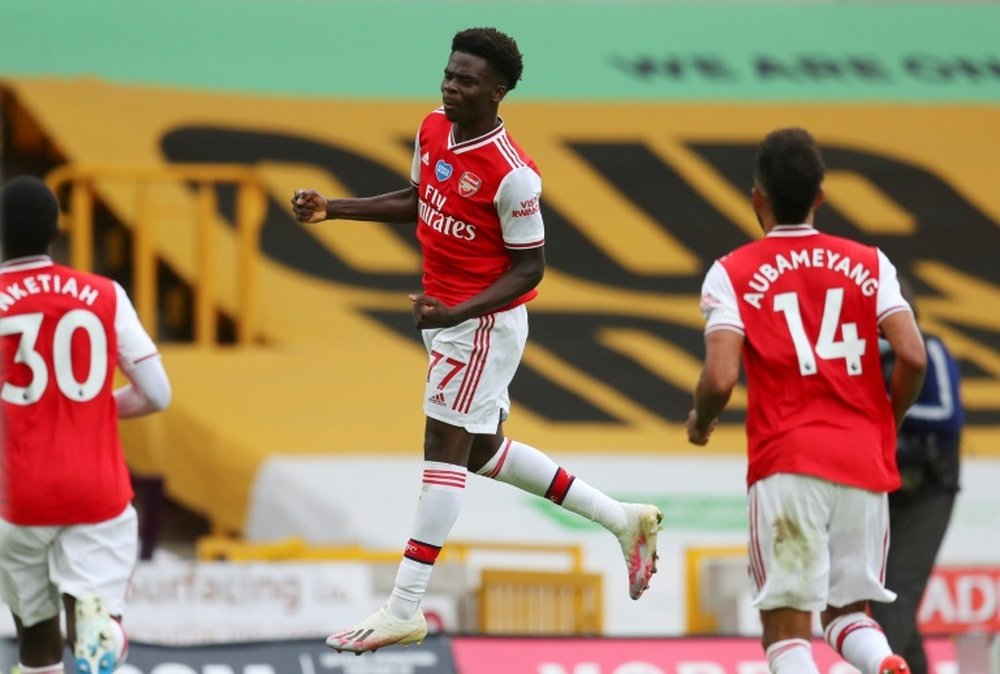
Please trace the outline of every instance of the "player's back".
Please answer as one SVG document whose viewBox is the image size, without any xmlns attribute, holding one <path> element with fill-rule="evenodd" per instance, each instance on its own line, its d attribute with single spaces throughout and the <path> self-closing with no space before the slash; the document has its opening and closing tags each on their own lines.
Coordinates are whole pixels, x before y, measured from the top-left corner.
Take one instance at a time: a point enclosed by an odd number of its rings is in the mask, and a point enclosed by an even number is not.
<svg viewBox="0 0 1000 674">
<path fill-rule="evenodd" d="M 877 340 L 880 315 L 880 273 L 895 273 L 877 249 L 804 227 L 788 228 L 742 247 L 720 261 L 732 282 L 745 332 L 744 360 L 749 393 L 747 426 L 751 482 L 776 472 L 800 473 L 875 490 L 890 490 L 899 485 L 894 461 L 895 443 L 894 421 L 881 374 Z"/>
<path fill-rule="evenodd" d="M 118 439 L 116 407 L 112 387 L 118 352 L 115 325 L 117 301 L 115 283 L 103 277 L 76 271 L 42 256 L 13 260 L 0 267 L 0 394 L 3 417 L 3 459 L 0 477 L 0 515 L 17 524 L 43 525 L 100 521 L 119 514 L 133 495 Z"/>
</svg>

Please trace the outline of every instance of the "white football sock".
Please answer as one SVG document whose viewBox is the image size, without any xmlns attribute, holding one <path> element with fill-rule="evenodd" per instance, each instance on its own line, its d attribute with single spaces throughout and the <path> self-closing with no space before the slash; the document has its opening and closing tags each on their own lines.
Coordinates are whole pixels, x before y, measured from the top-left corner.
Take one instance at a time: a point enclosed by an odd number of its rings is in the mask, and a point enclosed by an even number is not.
<svg viewBox="0 0 1000 674">
<path fill-rule="evenodd" d="M 893 653 L 881 628 L 877 622 L 861 611 L 843 615 L 831 621 L 825 630 L 826 641 L 848 662 L 864 674 L 878 674 L 878 667 L 884 659 Z"/>
<path fill-rule="evenodd" d="M 771 674 L 819 674 L 819 670 L 812 657 L 811 643 L 804 639 L 786 639 L 774 643 L 766 649 L 766 656 Z"/>
<path fill-rule="evenodd" d="M 422 492 L 417 504 L 411 537 L 406 546 L 404 557 L 399 566 L 389 602 L 389 612 L 399 618 L 408 619 L 415 615 L 430 579 L 434 563 L 450 532 L 461 510 L 464 494 L 467 469 L 459 465 L 425 460 L 424 465 Z"/>
<path fill-rule="evenodd" d="M 128 638 L 122 625 L 117 619 L 111 618 L 111 639 L 113 643 L 117 659 L 116 663 L 119 667 L 124 663 L 127 657 L 128 649 Z"/>
<path fill-rule="evenodd" d="M 532 494 L 546 498 L 563 507 L 603 526 L 617 535 L 626 525 L 626 515 L 621 504 L 560 467 L 542 452 L 528 445 L 506 438 L 495 455 L 479 470 L 477 474 L 510 484 Z"/>
</svg>

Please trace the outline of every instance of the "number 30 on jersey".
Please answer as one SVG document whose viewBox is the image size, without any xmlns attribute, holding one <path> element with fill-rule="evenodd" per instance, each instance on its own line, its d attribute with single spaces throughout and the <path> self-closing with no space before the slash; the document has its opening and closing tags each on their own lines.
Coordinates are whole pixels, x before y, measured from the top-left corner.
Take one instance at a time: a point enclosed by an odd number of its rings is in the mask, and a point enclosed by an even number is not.
<svg viewBox="0 0 1000 674">
<path fill-rule="evenodd" d="M 96 314 L 84 309 L 74 309 L 60 317 L 53 333 L 52 356 L 52 367 L 59 391 L 69 399 L 78 402 L 86 402 L 94 398 L 101 390 L 108 374 L 107 337 L 104 327 Z M 0 336 L 20 335 L 19 345 L 15 354 L 14 362 L 28 367 L 32 377 L 25 387 L 5 382 L 0 390 L 0 396 L 5 402 L 16 405 L 30 405 L 38 402 L 45 391 L 49 380 L 49 365 L 37 349 L 44 313 L 30 313 L 6 317 L 0 323 Z M 85 380 L 78 381 L 74 372 L 71 346 L 73 335 L 78 330 L 84 330 L 90 339 L 90 361 Z"/>
</svg>

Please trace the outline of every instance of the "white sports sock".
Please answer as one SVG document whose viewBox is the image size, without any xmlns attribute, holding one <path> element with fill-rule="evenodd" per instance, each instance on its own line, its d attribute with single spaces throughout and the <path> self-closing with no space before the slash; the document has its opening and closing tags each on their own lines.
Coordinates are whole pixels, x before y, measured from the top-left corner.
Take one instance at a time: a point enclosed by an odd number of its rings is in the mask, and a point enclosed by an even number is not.
<svg viewBox="0 0 1000 674">
<path fill-rule="evenodd" d="M 464 494 L 467 469 L 459 465 L 425 460 L 424 465 L 422 492 L 417 504 L 411 537 L 406 546 L 406 551 L 398 569 L 393 589 L 389 601 L 389 610 L 395 616 L 402 619 L 409 619 L 416 613 L 430 579 L 434 563 L 450 532 L 461 510 Z"/>
<path fill-rule="evenodd" d="M 774 643 L 766 649 L 766 656 L 771 674 L 819 674 L 819 670 L 812 657 L 811 643 L 804 639 L 786 639 Z"/>
<path fill-rule="evenodd" d="M 117 619 L 111 618 L 111 638 L 114 645 L 117 660 L 116 661 L 117 666 L 121 666 L 126 661 L 128 650 L 128 638 L 122 625 Z"/>
<path fill-rule="evenodd" d="M 496 454 L 479 470 L 477 474 L 510 484 L 532 494 L 546 498 L 563 507 L 603 526 L 617 535 L 626 525 L 626 515 L 621 504 L 560 467 L 541 451 L 520 442 L 506 439 Z"/>
<path fill-rule="evenodd" d="M 22 664 L 18 664 L 21 674 L 64 674 L 63 662 L 58 663 L 36 667 L 30 667 Z"/>
<path fill-rule="evenodd" d="M 864 674 L 878 674 L 878 667 L 884 659 L 893 653 L 879 624 L 861 611 L 843 615 L 831 621 L 825 630 L 826 641 L 848 662 Z"/>
</svg>

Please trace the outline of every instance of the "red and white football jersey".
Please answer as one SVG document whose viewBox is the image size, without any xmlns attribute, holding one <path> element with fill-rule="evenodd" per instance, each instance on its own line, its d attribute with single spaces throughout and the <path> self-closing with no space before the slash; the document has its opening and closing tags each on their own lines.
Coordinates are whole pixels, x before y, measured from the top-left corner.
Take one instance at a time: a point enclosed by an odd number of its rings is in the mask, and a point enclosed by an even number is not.
<svg viewBox="0 0 1000 674">
<path fill-rule="evenodd" d="M 127 371 L 138 362 L 158 355 L 155 345 L 142 327 L 134 309 L 120 285 L 109 279 L 53 263 L 46 255 L 14 259 L 0 265 L 0 419 L 3 445 L 0 466 L 0 517 L 19 525 L 66 525 L 97 522 L 117 516 L 131 500 L 133 493 L 119 438 L 116 406 L 112 389 L 116 364 Z"/>
<path fill-rule="evenodd" d="M 778 472 L 803 474 L 874 491 L 892 491 L 901 484 L 895 459 L 896 437 L 894 420 L 881 369 L 878 345 L 878 325 L 887 315 L 911 309 L 901 294 L 895 268 L 880 250 L 850 240 L 821 233 L 807 225 L 776 227 L 764 238 L 741 247 L 714 263 L 704 282 L 700 306 L 707 319 L 706 333 L 723 328 L 745 335 L 743 355 L 748 391 L 748 484 Z"/>
<path fill-rule="evenodd" d="M 419 195 L 418 237 L 423 251 L 423 287 L 425 293 L 453 306 L 475 296 L 494 283 L 510 266 L 509 250 L 544 246 L 544 228 L 540 210 L 541 179 L 534 163 L 508 135 L 503 124 L 483 136 L 461 143 L 454 142 L 451 123 L 440 108 L 428 115 L 421 124 L 415 144 L 411 180 Z M 510 308 L 531 300 L 538 292 L 533 289 L 505 307 Z"/>
</svg>

